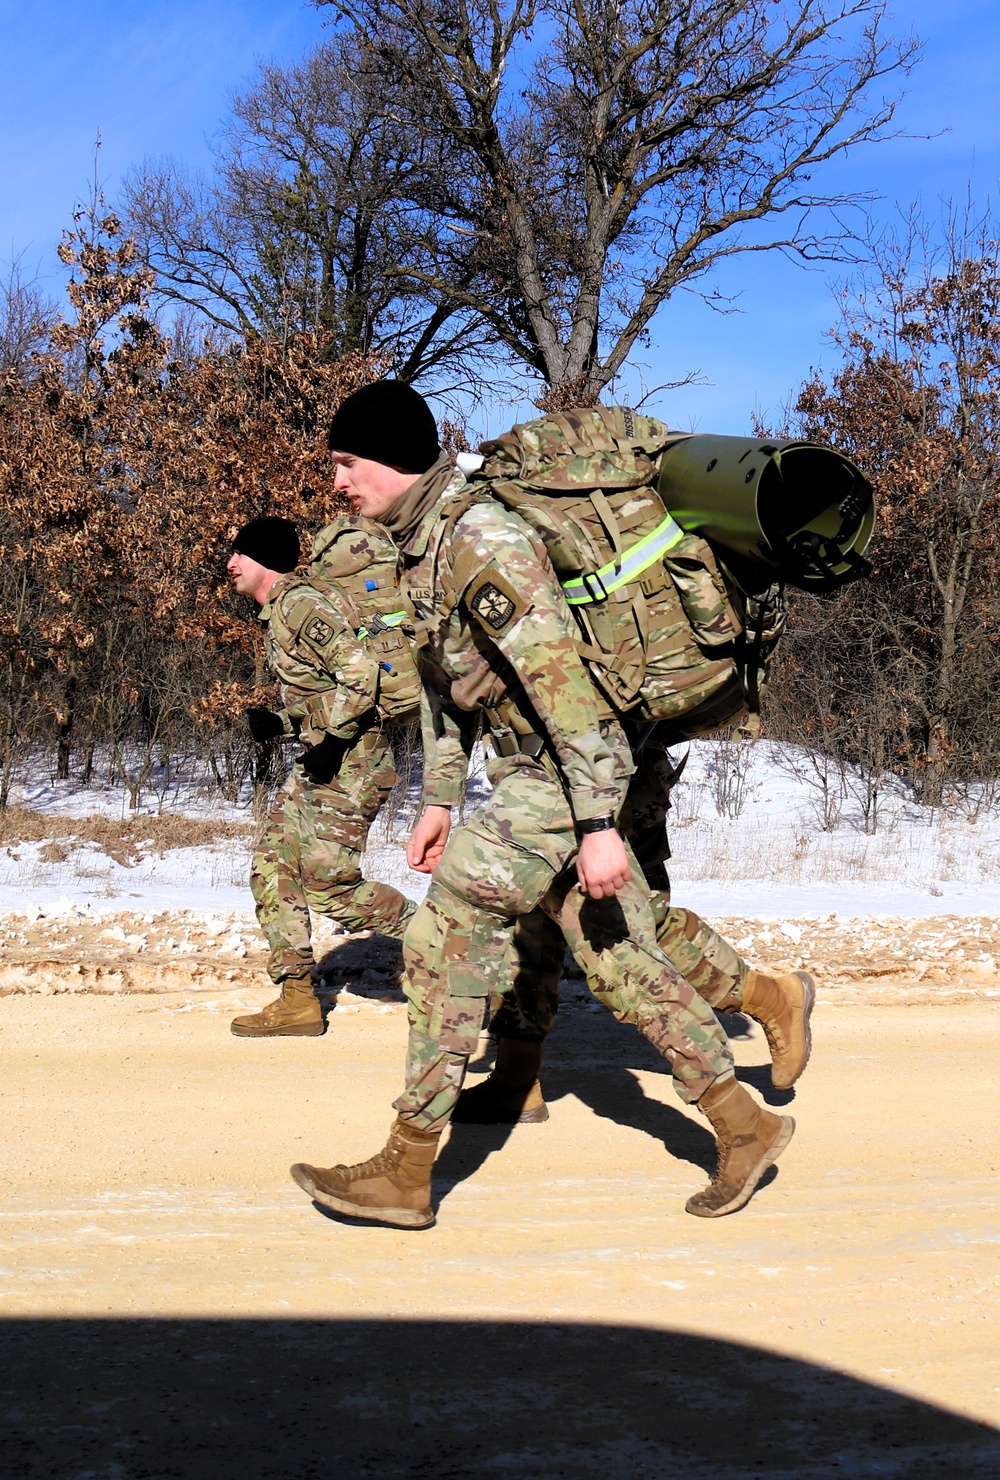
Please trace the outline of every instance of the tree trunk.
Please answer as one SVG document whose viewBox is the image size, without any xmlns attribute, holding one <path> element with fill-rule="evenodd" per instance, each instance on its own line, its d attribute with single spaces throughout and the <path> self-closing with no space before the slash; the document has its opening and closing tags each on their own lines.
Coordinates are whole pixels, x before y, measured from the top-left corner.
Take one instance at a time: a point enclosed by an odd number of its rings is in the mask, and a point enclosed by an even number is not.
<svg viewBox="0 0 1000 1480">
<path fill-rule="evenodd" d="M 57 757 L 56 780 L 68 780 L 70 775 L 70 761 L 72 750 L 72 739 L 75 721 L 75 707 L 77 684 L 76 677 L 71 677 L 67 683 L 64 696 L 65 706 L 65 717 L 58 727 L 57 738 Z"/>
</svg>

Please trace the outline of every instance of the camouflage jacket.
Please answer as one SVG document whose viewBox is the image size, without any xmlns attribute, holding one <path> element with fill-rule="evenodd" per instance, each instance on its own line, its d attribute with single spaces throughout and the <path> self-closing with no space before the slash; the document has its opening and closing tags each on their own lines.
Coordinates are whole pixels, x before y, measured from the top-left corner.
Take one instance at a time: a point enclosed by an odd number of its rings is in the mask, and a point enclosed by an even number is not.
<svg viewBox="0 0 1000 1480">
<path fill-rule="evenodd" d="M 484 710 L 495 734 L 498 714 L 514 709 L 530 730 L 541 736 L 549 759 L 558 767 L 577 820 L 618 812 L 631 767 L 627 742 L 614 720 L 602 720 L 595 691 L 577 652 L 577 630 L 539 536 L 518 516 L 487 497 L 470 500 L 464 475 L 456 469 L 442 494 L 403 538 L 400 553 L 400 588 L 413 607 L 422 631 L 420 658 L 423 683 L 424 804 L 453 805 L 460 800 L 467 770 L 472 716 Z"/>
<path fill-rule="evenodd" d="M 282 687 L 283 717 L 286 735 L 299 734 L 306 744 L 318 743 L 326 733 L 350 742 L 370 723 L 376 701 L 379 671 L 376 660 L 363 649 L 354 632 L 332 599 L 304 580 L 299 572 L 290 572 L 275 583 L 259 617 L 265 625 L 268 662 Z"/>
</svg>

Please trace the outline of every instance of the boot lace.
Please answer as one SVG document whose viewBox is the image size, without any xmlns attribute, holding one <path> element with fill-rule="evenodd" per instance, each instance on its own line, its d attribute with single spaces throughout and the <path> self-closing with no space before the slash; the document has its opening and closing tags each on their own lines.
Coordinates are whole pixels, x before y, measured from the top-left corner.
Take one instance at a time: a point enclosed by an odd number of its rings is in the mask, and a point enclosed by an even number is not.
<svg viewBox="0 0 1000 1480">
<path fill-rule="evenodd" d="M 779 1056 L 786 1050 L 788 1046 L 778 1024 L 773 1020 L 765 1020 L 760 1023 L 764 1031 L 769 1050 L 772 1056 Z"/>
<path fill-rule="evenodd" d="M 345 1179 L 357 1180 L 361 1178 L 389 1175 L 397 1169 L 399 1150 L 391 1141 L 389 1144 L 365 1162 L 348 1166 L 342 1166 L 337 1169 Z"/>
</svg>

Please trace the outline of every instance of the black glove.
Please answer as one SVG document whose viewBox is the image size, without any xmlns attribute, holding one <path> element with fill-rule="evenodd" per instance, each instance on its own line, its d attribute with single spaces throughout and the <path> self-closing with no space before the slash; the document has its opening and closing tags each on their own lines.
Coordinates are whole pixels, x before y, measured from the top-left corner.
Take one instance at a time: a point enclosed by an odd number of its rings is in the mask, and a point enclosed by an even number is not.
<svg viewBox="0 0 1000 1480">
<path fill-rule="evenodd" d="M 284 725 L 280 716 L 262 707 L 252 707 L 246 710 L 246 717 L 252 738 L 259 745 L 284 734 Z"/>
<path fill-rule="evenodd" d="M 346 742 L 327 734 L 322 741 L 308 748 L 299 758 L 304 771 L 318 784 L 329 784 L 338 773 L 348 746 Z"/>
</svg>

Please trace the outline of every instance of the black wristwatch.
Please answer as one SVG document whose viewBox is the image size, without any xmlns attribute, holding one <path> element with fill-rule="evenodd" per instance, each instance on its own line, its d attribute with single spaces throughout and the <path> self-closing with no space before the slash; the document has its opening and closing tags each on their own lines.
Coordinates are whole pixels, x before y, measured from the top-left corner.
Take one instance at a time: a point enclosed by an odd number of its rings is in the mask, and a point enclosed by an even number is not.
<svg viewBox="0 0 1000 1480">
<path fill-rule="evenodd" d="M 583 820 L 576 823 L 577 832 L 582 835 L 617 829 L 617 819 L 611 814 L 605 816 Z"/>
</svg>

